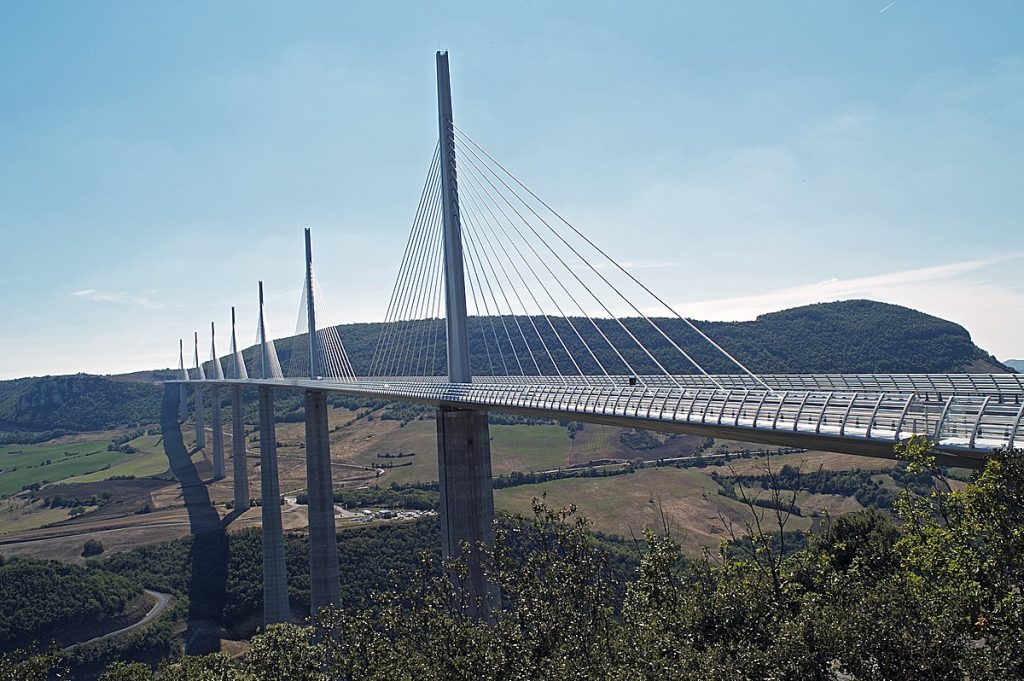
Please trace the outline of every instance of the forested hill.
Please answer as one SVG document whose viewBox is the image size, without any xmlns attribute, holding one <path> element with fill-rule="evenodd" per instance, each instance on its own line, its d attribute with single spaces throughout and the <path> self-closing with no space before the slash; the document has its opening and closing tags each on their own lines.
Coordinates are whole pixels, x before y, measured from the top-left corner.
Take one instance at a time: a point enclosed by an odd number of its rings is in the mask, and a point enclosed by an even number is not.
<svg viewBox="0 0 1024 681">
<path fill-rule="evenodd" d="M 752 322 L 726 323 L 709 322 L 704 327 L 712 337 L 744 359 L 754 371 L 762 373 L 995 373 L 1006 372 L 1008 368 L 991 355 L 974 344 L 968 331 L 958 324 L 901 306 L 865 300 L 854 300 L 805 306 L 763 315 Z"/>
<path fill-rule="evenodd" d="M 837 373 L 1004 372 L 1009 370 L 973 343 L 967 330 L 956 324 L 903 307 L 869 301 L 850 301 L 812 305 L 768 314 L 749 322 L 696 322 L 700 328 L 757 373 Z M 171 377 L 174 372 L 158 371 L 111 378 L 81 375 L 0 381 L 0 442 L 15 437 L 24 442 L 26 435 L 11 436 L 15 432 L 60 430 L 83 431 L 154 420 L 158 412 L 159 388 L 151 382 Z M 559 348 L 559 342 L 544 318 L 471 319 L 470 324 L 470 340 L 475 372 L 483 376 L 495 365 L 497 373 L 503 373 L 495 352 L 495 336 L 502 340 L 501 349 L 507 365 L 533 367 L 531 357 L 516 335 L 516 346 L 513 352 L 501 326 L 540 329 L 550 349 Z M 658 324 L 710 371 L 730 373 L 738 370 L 677 319 L 658 319 Z M 365 375 L 370 367 L 382 327 L 381 323 L 341 325 L 340 334 L 358 374 Z M 630 319 L 625 325 L 674 372 L 691 373 L 695 370 L 643 319 Z M 435 373 L 443 371 L 443 321 L 420 321 L 401 332 L 412 344 L 408 357 L 421 357 L 421 350 L 434 345 Z M 625 373 L 622 365 L 587 320 L 573 320 L 576 327 L 610 372 Z M 307 347 L 303 336 L 276 341 L 283 368 L 304 368 L 305 358 L 290 351 Z M 599 373 L 566 322 L 556 320 L 554 325 L 586 372 Z M 612 320 L 598 320 L 601 330 L 621 349 L 631 344 L 626 332 Z M 638 371 L 656 373 L 658 369 L 635 347 L 623 354 Z M 552 350 L 564 373 L 575 372 L 564 350 Z M 392 365 L 390 373 L 423 368 L 408 361 L 403 365 Z M 251 369 L 256 353 L 252 347 L 244 353 Z M 554 373 L 550 364 L 539 358 L 544 373 Z M 489 344 L 485 348 L 482 332 L 488 334 Z M 439 342 L 433 343 L 435 329 L 439 331 Z"/>
<path fill-rule="evenodd" d="M 1009 369 L 972 342 L 969 332 L 960 325 L 904 307 L 865 300 L 856 300 L 805 306 L 768 314 L 746 322 L 695 322 L 698 327 L 756 373 L 890 373 L 1005 372 Z M 514 354 L 525 368 L 535 366 L 516 331 L 519 326 L 533 334 L 534 356 L 544 373 L 554 373 L 532 329 L 539 330 L 563 373 L 574 374 L 575 369 L 561 348 L 559 336 L 586 373 L 601 373 L 585 351 L 572 328 L 562 320 L 553 319 L 557 337 L 545 318 L 503 318 L 515 344 L 514 353 L 498 318 L 470 318 L 470 343 L 475 374 L 503 373 L 495 352 L 496 338 L 509 367 L 515 365 Z M 659 318 L 654 321 L 711 373 L 735 373 L 739 369 L 679 320 Z M 625 320 L 625 326 L 673 373 L 687 374 L 697 372 L 647 321 L 639 318 Z M 386 374 L 421 373 L 420 349 L 431 350 L 435 325 L 443 339 L 443 322 L 423 321 L 410 325 L 393 336 L 408 339 L 411 346 L 404 362 L 394 360 Z M 338 327 L 343 341 L 357 373 L 364 376 L 371 366 L 381 324 L 354 324 Z M 658 369 L 630 340 L 626 331 L 613 320 L 597 320 L 601 330 L 624 353 L 626 360 L 640 373 L 659 373 Z M 572 319 L 574 326 L 610 373 L 626 373 L 625 368 L 587 319 Z M 286 374 L 292 361 L 292 346 L 299 347 L 296 368 L 305 366 L 305 335 L 275 342 Z M 443 373 L 444 344 L 437 342 L 435 373 Z M 245 356 L 251 367 L 256 352 L 251 348 Z"/>
<path fill-rule="evenodd" d="M 26 378 L 0 382 L 0 444 L 6 439 L 23 442 L 41 439 L 64 432 L 75 432 L 106 429 L 117 425 L 154 422 L 158 420 L 160 391 L 154 383 L 116 381 L 109 378 L 82 374 L 68 376 Z M 23 437 L 6 437 L 21 432 Z"/>
</svg>

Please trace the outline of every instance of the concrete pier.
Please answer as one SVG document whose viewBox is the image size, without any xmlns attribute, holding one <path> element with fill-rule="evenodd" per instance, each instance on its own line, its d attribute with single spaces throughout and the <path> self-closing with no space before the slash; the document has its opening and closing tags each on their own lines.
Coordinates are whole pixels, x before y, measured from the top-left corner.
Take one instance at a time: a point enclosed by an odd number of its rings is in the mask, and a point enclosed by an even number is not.
<svg viewBox="0 0 1024 681">
<path fill-rule="evenodd" d="M 213 385 L 211 389 L 211 410 L 212 442 L 213 480 L 225 478 L 225 459 L 223 433 L 223 426 L 221 410 L 221 397 L 219 385 Z"/>
<path fill-rule="evenodd" d="M 204 401 L 201 386 L 196 383 L 194 393 L 195 424 L 196 430 L 196 449 L 203 449 L 205 445 Z"/>
<path fill-rule="evenodd" d="M 188 420 L 187 397 L 187 388 L 185 383 L 179 383 L 179 395 L 178 418 L 179 423 L 183 423 Z"/>
<path fill-rule="evenodd" d="M 491 469 L 489 428 L 485 411 L 465 410 L 441 406 L 436 411 L 440 489 L 440 517 L 443 556 L 446 560 L 462 556 L 467 566 L 466 594 L 471 616 L 489 619 L 492 607 L 497 607 L 500 596 L 495 586 L 489 583 L 485 574 L 485 557 L 480 549 L 492 546 L 494 510 Z"/>
<path fill-rule="evenodd" d="M 276 435 L 272 388 L 260 386 L 259 391 L 260 447 L 261 461 L 261 500 L 262 522 L 263 568 L 264 624 L 289 621 L 288 589 L 281 512 L 280 493 L 277 468 Z"/>
<path fill-rule="evenodd" d="M 234 508 L 243 512 L 251 506 L 250 501 L 243 415 L 242 386 L 235 385 L 231 387 L 232 431 L 232 464 L 233 486 Z"/>
<path fill-rule="evenodd" d="M 340 604 L 340 584 L 330 451 L 327 404 L 325 391 L 305 391 L 305 418 L 309 540 L 309 551 L 311 614 L 315 616 L 323 606 Z"/>
</svg>

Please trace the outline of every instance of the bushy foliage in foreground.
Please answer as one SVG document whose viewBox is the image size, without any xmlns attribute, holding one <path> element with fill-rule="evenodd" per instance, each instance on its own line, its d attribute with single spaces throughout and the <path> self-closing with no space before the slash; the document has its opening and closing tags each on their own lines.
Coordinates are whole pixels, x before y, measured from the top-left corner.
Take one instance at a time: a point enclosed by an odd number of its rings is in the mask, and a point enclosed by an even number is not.
<svg viewBox="0 0 1024 681">
<path fill-rule="evenodd" d="M 554 679 L 577 678 L 644 679 L 835 679 L 840 672 L 858 679 L 1019 678 L 1024 674 L 1024 460 L 1020 452 L 999 455 L 962 492 L 941 488 L 924 497 L 906 492 L 896 504 L 900 525 L 871 510 L 838 518 L 803 551 L 779 556 L 767 533 L 754 532 L 750 551 L 684 563 L 677 544 L 666 534 L 648 534 L 645 554 L 619 611 L 607 556 L 593 541 L 584 520 L 538 506 L 532 527 L 512 526 L 498 532 L 492 576 L 502 589 L 504 607 L 492 625 L 467 618 L 450 580 L 425 577 L 417 586 L 414 606 L 402 609 L 393 599 L 382 599 L 365 611 L 323 612 L 316 626 L 279 625 L 254 639 L 252 649 L 235 663 L 218 656 L 189 661 L 187 667 L 167 667 L 157 674 L 164 679 L 194 678 L 189 669 L 219 670 L 220 678 L 364 679 Z M 518 560 L 505 551 L 515 532 L 531 534 L 534 550 Z M 929 468 L 923 440 L 903 447 L 913 469 Z"/>
<path fill-rule="evenodd" d="M 503 607 L 492 623 L 473 620 L 458 595 L 459 565 L 452 566 L 451 578 L 439 577 L 427 560 L 406 599 L 384 594 L 366 607 L 322 612 L 315 625 L 276 625 L 252 639 L 252 647 L 235 661 L 219 655 L 184 659 L 156 670 L 155 677 L 167 681 L 190 679 L 656 679 L 1011 679 L 1024 677 L 1024 452 L 998 454 L 979 476 L 959 492 L 941 484 L 925 497 L 907 491 L 896 503 L 899 525 L 878 511 L 864 511 L 837 518 L 798 551 L 785 551 L 769 526 L 784 514 L 751 505 L 751 533 L 745 546 L 686 562 L 669 533 L 648 534 L 640 567 L 623 585 L 606 552 L 572 510 L 553 511 L 537 505 L 532 523 L 500 525 L 491 559 L 491 579 L 501 588 Z M 916 439 L 902 448 L 915 472 L 931 469 L 926 443 Z M 148 679 L 153 673 L 143 666 L 118 665 L 107 671 L 107 680 Z M 508 551 L 514 545 L 531 547 L 529 551 Z"/>
</svg>

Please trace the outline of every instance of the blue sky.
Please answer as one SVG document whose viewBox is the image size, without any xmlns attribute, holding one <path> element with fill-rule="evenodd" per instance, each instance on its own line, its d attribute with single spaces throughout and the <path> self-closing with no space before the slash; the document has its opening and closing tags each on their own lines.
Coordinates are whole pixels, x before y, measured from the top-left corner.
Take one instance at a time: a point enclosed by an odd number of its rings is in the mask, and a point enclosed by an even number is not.
<svg viewBox="0 0 1024 681">
<path fill-rule="evenodd" d="M 965 324 L 979 344 L 1003 358 L 1024 356 L 1024 127 L 1024 3 L 964 3 L 900 0 L 872 2 L 258 3 L 5 2 L 0 5 L 0 225 L 5 257 L 0 273 L 0 377 L 77 372 L 111 373 L 176 364 L 176 340 L 215 321 L 226 331 L 230 304 L 238 305 L 243 341 L 253 340 L 256 280 L 265 279 L 273 333 L 292 333 L 301 282 L 303 226 L 313 228 L 319 276 L 337 321 L 378 320 L 383 314 L 436 136 L 434 50 L 450 50 L 456 121 L 565 215 L 688 316 L 734 320 L 817 300 L 868 297 L 911 306 Z"/>
</svg>

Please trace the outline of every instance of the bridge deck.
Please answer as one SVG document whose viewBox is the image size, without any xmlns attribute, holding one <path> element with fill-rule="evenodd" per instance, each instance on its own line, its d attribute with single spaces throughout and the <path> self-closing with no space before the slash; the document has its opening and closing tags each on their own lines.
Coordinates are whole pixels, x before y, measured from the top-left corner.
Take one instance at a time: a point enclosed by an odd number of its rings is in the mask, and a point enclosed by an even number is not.
<svg viewBox="0 0 1024 681">
<path fill-rule="evenodd" d="M 662 376 L 660 385 L 648 380 L 630 386 L 628 377 L 616 377 L 602 385 L 585 383 L 553 384 L 550 377 L 521 377 L 515 380 L 482 378 L 466 385 L 431 378 L 361 379 L 355 382 L 331 379 L 207 380 L 203 383 L 263 384 L 286 389 L 316 389 L 363 397 L 476 408 L 756 442 L 892 458 L 892 444 L 915 434 L 928 435 L 943 463 L 977 467 L 992 450 L 1024 441 L 1024 391 L 1019 375 L 973 375 L 974 383 L 959 376 L 765 376 L 768 385 L 803 387 L 771 390 L 752 386 L 733 376 L 738 387 L 719 389 L 704 377 L 685 377 L 696 381 L 694 387 L 678 387 Z M 905 390 L 879 390 L 889 386 L 905 386 Z M 967 392 L 970 385 L 978 386 L 973 393 Z M 837 389 L 820 389 L 823 384 Z"/>
</svg>

